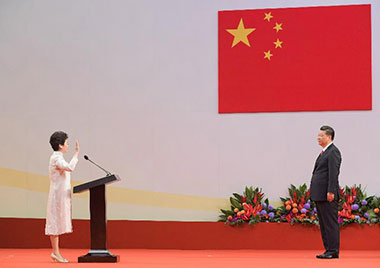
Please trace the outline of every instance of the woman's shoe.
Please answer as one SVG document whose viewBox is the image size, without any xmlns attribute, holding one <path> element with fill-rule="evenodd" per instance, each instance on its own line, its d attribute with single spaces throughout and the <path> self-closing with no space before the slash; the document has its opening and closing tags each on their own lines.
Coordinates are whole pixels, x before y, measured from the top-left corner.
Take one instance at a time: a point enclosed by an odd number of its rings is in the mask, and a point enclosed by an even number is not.
<svg viewBox="0 0 380 268">
<path fill-rule="evenodd" d="M 66 259 L 62 259 L 58 257 L 53 253 L 51 253 L 51 257 L 53 262 L 68 263 L 68 260 Z"/>
</svg>

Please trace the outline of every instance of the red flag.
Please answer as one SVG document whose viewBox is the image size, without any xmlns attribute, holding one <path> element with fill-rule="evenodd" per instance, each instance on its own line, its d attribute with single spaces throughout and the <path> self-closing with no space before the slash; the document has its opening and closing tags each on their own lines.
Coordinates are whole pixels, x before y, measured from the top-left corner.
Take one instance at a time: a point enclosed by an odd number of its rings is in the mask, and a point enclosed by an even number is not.
<svg viewBox="0 0 380 268">
<path fill-rule="evenodd" d="M 219 11 L 219 113 L 272 112 L 311 111 L 363 110 L 372 110 L 371 89 L 371 30 L 370 5 L 339 6 L 226 11 Z"/>
</svg>

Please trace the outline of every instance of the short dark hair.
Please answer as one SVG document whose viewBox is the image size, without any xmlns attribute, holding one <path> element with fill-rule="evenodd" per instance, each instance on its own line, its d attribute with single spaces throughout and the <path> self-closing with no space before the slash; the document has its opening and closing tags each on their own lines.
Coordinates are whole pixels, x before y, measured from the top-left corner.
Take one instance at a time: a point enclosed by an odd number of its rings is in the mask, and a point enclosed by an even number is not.
<svg viewBox="0 0 380 268">
<path fill-rule="evenodd" d="M 50 144 L 52 147 L 54 151 L 59 151 L 59 145 L 64 145 L 65 141 L 68 139 L 68 135 L 65 132 L 61 131 L 57 131 L 53 133 L 50 138 Z"/>
<path fill-rule="evenodd" d="M 323 126 L 319 129 L 322 131 L 325 131 L 326 135 L 331 136 L 331 139 L 334 140 L 335 132 L 333 128 L 329 126 Z"/>
</svg>

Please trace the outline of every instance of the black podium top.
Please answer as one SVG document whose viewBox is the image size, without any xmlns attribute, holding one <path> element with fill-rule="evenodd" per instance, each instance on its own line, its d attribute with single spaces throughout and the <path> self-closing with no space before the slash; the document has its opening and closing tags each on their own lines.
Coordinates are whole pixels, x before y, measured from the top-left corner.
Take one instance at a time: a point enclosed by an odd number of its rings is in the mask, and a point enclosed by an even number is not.
<svg viewBox="0 0 380 268">
<path fill-rule="evenodd" d="M 111 182 L 120 180 L 119 176 L 114 174 L 113 174 L 106 177 L 91 181 L 74 187 L 73 192 L 75 193 L 79 193 L 92 188 L 105 184 L 111 183 Z"/>
</svg>

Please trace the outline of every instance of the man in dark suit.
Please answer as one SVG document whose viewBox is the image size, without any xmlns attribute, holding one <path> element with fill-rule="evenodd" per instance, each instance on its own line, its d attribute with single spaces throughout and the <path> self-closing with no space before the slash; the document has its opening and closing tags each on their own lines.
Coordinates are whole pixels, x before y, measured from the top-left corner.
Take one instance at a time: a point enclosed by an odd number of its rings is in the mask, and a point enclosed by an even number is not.
<svg viewBox="0 0 380 268">
<path fill-rule="evenodd" d="M 321 126 L 318 136 L 318 143 L 323 149 L 316 161 L 312 175 L 310 190 L 311 199 L 316 203 L 317 211 L 323 243 L 326 250 L 324 253 L 316 256 L 317 258 L 330 259 L 339 258 L 340 234 L 338 219 L 338 201 L 340 198 L 340 191 L 338 177 L 340 172 L 341 156 L 339 149 L 333 144 L 335 134 L 333 128 L 329 126 Z"/>
</svg>

